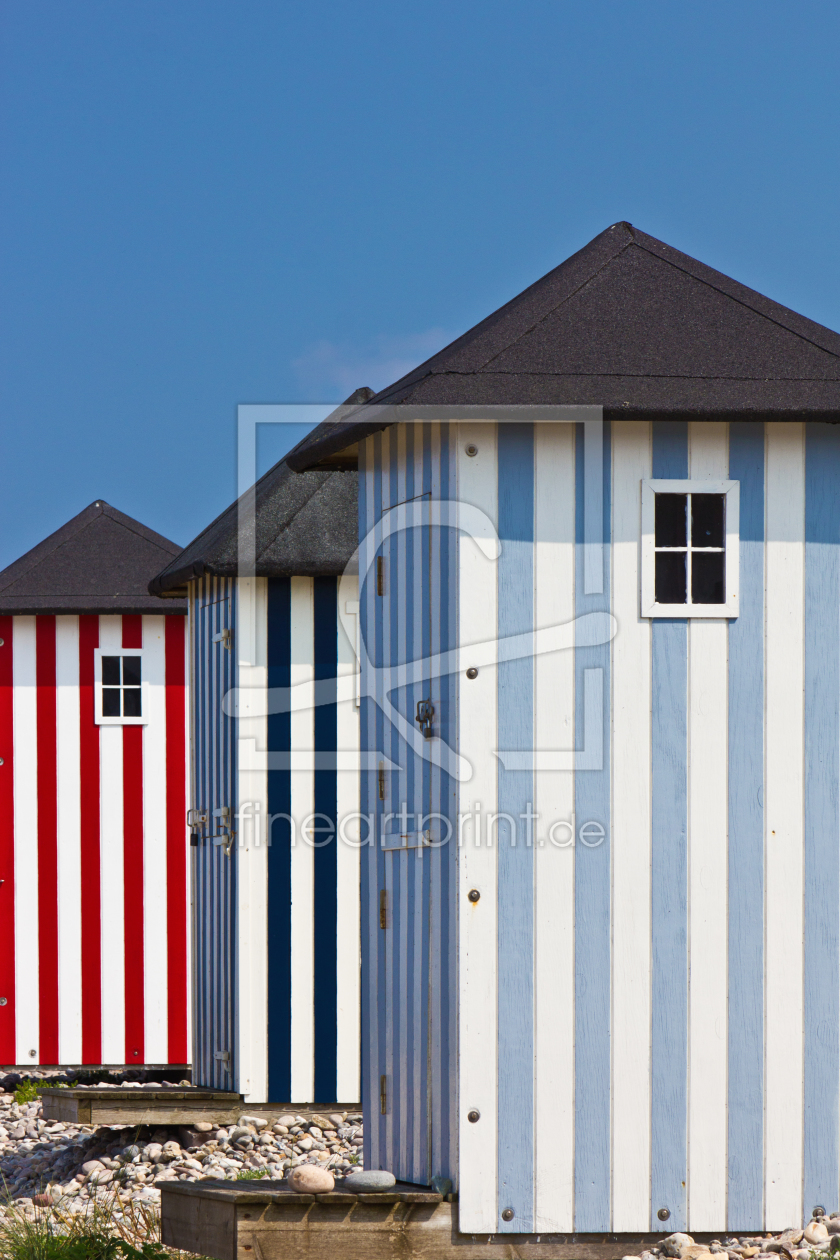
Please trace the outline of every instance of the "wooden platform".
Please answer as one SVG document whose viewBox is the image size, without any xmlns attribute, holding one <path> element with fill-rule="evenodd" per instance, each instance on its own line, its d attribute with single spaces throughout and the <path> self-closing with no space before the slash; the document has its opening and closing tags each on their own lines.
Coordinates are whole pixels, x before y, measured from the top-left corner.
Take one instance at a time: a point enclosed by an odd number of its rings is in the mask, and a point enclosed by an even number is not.
<svg viewBox="0 0 840 1260">
<path fill-rule="evenodd" d="M 569 1235 L 529 1234 L 463 1235 L 458 1230 L 458 1203 L 420 1187 L 399 1184 L 389 1192 L 359 1195 L 339 1191 L 317 1195 L 297 1194 L 281 1187 L 240 1189 L 232 1182 L 160 1182 L 163 1244 L 219 1260 L 363 1260 L 443 1260 L 446 1256 L 463 1260 L 509 1260 L 541 1257 L 545 1260 L 619 1260 L 663 1239 L 664 1234 Z M 694 1235 L 696 1241 L 709 1241 L 712 1235 Z"/>
<path fill-rule="evenodd" d="M 40 1090 L 43 1119 L 83 1125 L 188 1125 L 200 1121 L 222 1124 L 235 1123 L 248 1109 L 239 1093 L 191 1088 L 93 1088 L 45 1088 Z"/>
</svg>

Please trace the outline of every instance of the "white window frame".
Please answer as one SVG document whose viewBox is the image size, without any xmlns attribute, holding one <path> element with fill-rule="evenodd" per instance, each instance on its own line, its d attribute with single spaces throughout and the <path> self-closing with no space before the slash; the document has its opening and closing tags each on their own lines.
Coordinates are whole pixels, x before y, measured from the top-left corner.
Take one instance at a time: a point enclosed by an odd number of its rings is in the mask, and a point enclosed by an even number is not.
<svg viewBox="0 0 840 1260">
<path fill-rule="evenodd" d="M 738 617 L 739 549 L 739 481 L 653 479 L 642 481 L 641 594 L 641 616 L 646 618 L 694 619 L 732 619 Z M 657 493 L 692 494 L 723 494 L 725 498 L 725 602 L 712 604 L 658 604 L 655 598 L 655 497 Z M 690 599 L 690 587 L 686 593 Z"/>
<path fill-rule="evenodd" d="M 145 725 L 149 724 L 149 714 L 150 692 L 145 665 L 142 659 L 144 655 L 143 649 L 121 647 L 117 649 L 94 648 L 94 719 L 96 725 L 111 726 Z M 141 656 L 141 717 L 127 717 L 121 716 L 107 717 L 102 715 L 102 656 Z"/>
</svg>

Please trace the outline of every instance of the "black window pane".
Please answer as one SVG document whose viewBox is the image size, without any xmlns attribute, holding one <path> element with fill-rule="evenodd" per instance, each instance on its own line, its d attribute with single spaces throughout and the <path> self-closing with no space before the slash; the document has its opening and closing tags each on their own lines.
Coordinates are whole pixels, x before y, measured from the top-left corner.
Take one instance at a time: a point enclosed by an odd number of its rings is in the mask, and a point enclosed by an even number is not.
<svg viewBox="0 0 840 1260">
<path fill-rule="evenodd" d="M 686 604 L 686 554 L 682 552 L 657 552 L 655 558 L 655 599 L 658 604 Z"/>
<path fill-rule="evenodd" d="M 697 547 L 724 547 L 724 496 L 716 494 L 696 494 L 692 494 L 692 546 Z"/>
<path fill-rule="evenodd" d="M 686 514 L 687 496 L 683 494 L 675 494 L 657 493 L 655 497 L 655 546 L 662 547 L 686 546 Z"/>
<path fill-rule="evenodd" d="M 123 715 L 126 717 L 137 717 L 141 716 L 141 691 L 139 687 L 137 688 L 125 688 L 123 691 Z"/>
<path fill-rule="evenodd" d="M 102 717 L 120 717 L 120 690 L 117 688 L 103 688 L 102 695 Z"/>
<path fill-rule="evenodd" d="M 139 686 L 141 682 L 141 658 L 138 656 L 125 656 L 122 658 L 123 664 L 123 684 L 126 686 Z"/>
<path fill-rule="evenodd" d="M 725 602 L 724 559 L 724 552 L 703 553 L 693 552 L 692 557 L 692 603 L 721 604 Z"/>
<path fill-rule="evenodd" d="M 114 685 L 119 686 L 120 682 L 120 658 L 117 656 L 102 656 L 102 681 L 103 685 Z"/>
</svg>

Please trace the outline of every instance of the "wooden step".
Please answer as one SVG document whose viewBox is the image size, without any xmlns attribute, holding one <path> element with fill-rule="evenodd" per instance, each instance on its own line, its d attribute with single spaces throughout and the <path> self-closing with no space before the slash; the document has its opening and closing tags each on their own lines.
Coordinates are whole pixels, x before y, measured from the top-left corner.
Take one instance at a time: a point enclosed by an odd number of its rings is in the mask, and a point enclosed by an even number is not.
<svg viewBox="0 0 840 1260">
<path fill-rule="evenodd" d="M 165 1245 L 217 1260 L 403 1260 L 510 1260 L 510 1256 L 548 1260 L 616 1260 L 661 1242 L 664 1234 L 512 1234 L 472 1235 L 459 1233 L 457 1201 L 419 1187 L 399 1183 L 390 1191 L 359 1195 L 340 1191 L 310 1196 L 289 1191 L 280 1183 L 247 1183 L 247 1190 L 231 1182 L 160 1182 L 162 1240 Z M 694 1235 L 696 1241 L 708 1242 L 712 1235 Z"/>
<path fill-rule="evenodd" d="M 83 1125 L 187 1125 L 200 1121 L 222 1124 L 235 1123 L 247 1109 L 240 1094 L 229 1091 L 219 1091 L 196 1088 L 90 1088 L 44 1088 L 40 1091 L 43 1119 Z"/>
</svg>

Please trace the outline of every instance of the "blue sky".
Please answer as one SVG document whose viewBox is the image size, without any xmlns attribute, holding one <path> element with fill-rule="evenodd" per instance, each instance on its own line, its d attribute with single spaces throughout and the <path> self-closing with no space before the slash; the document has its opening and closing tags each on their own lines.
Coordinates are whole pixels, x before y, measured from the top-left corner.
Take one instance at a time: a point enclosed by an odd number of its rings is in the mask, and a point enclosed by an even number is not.
<svg viewBox="0 0 840 1260">
<path fill-rule="evenodd" d="M 358 385 L 383 386 L 510 298 L 610 224 L 622 218 L 834 329 L 840 327 L 840 137 L 840 6 L 831 2 L 612 0 L 395 4 L 206 0 L 6 0 L 0 12 L 0 455 L 0 567 L 9 562 L 99 496 L 184 544 L 233 499 L 236 404 L 339 401 Z M 293 432 L 271 430 L 260 443 L 262 468 L 281 456 Z"/>
</svg>

